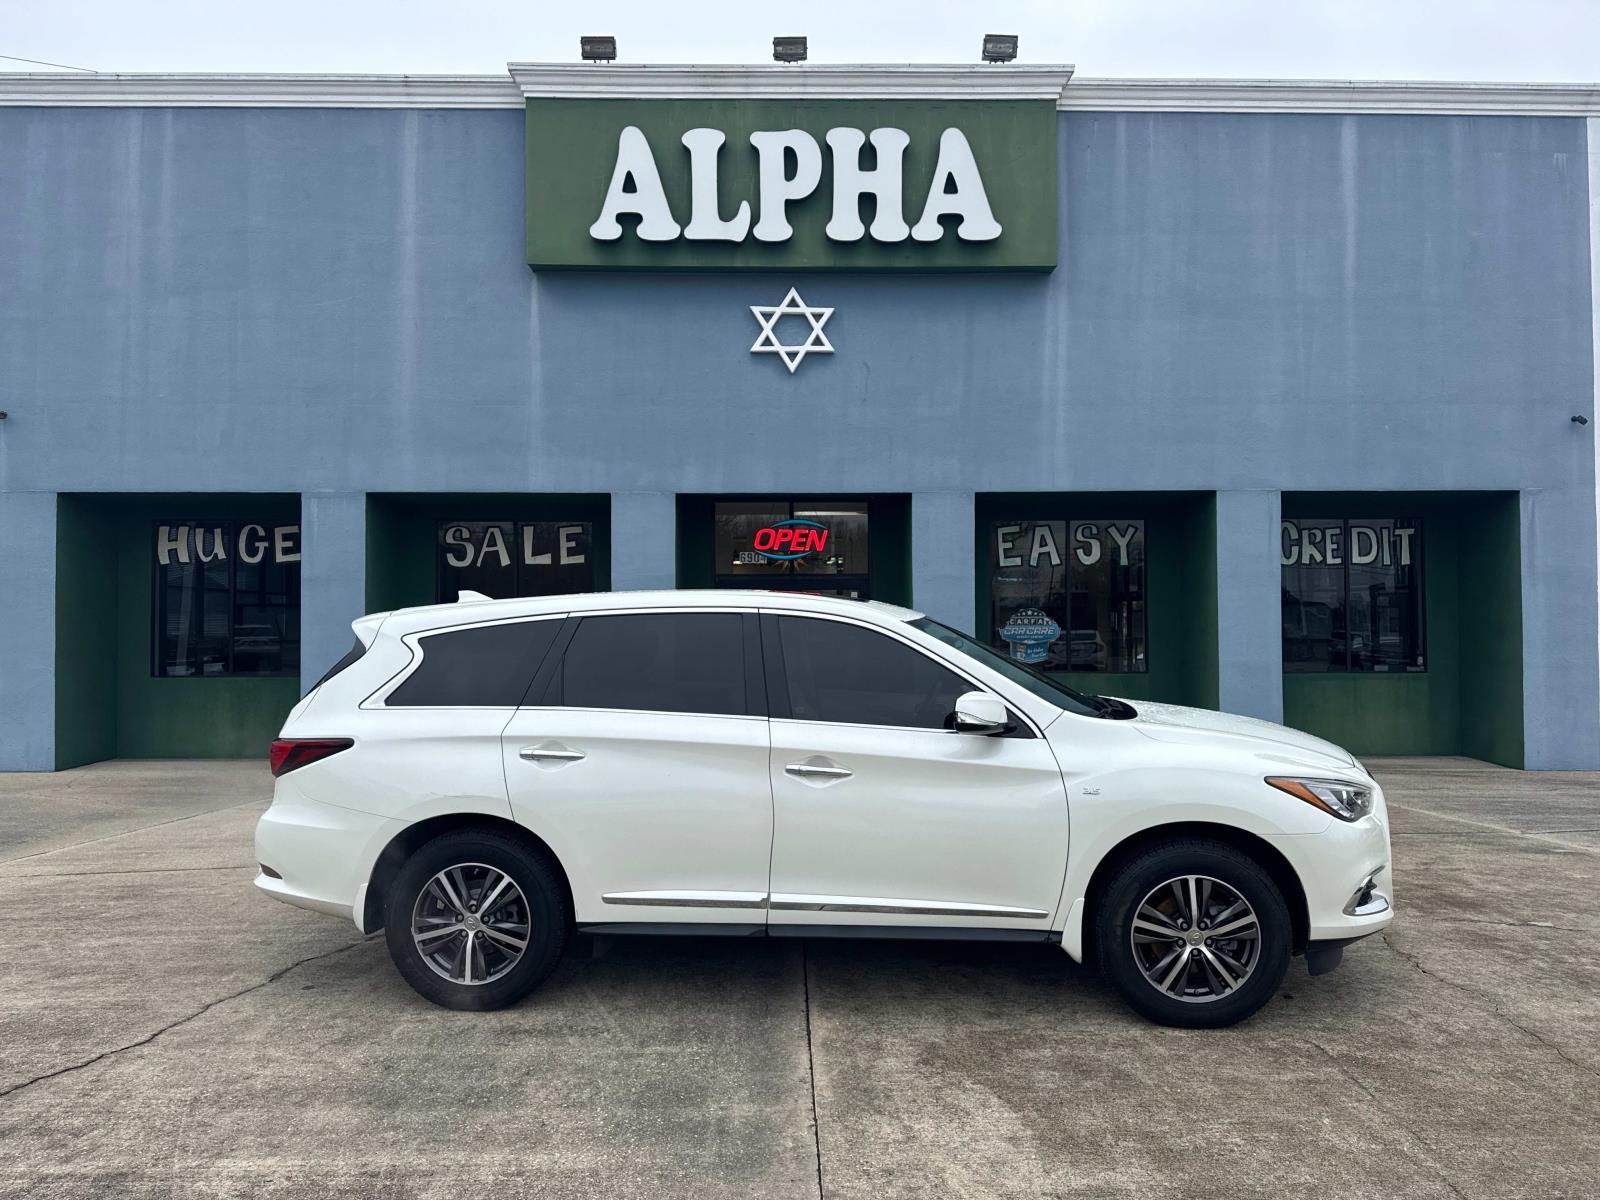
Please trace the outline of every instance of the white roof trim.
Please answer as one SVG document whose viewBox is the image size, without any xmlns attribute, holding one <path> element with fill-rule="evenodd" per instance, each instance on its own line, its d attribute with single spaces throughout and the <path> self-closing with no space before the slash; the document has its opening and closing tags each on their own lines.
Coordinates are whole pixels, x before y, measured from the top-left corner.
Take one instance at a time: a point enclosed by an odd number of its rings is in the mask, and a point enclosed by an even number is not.
<svg viewBox="0 0 1600 1200">
<path fill-rule="evenodd" d="M 1072 66 L 992 65 L 824 65 L 682 66 L 510 63 L 508 75 L 148 74 L 90 74 L 59 72 L 0 72 L 0 106 L 391 108 L 521 108 L 525 97 L 630 98 L 1053 99 L 1063 111 L 1409 113 L 1413 114 L 1600 116 L 1600 84 L 1527 84 L 1425 82 L 1074 78 Z"/>
<path fill-rule="evenodd" d="M 515 85 L 507 76 L 260 74 L 97 74 L 36 72 L 32 73 L 0 73 L 0 106 L 183 107 L 444 108 L 522 108 L 525 102 Z"/>
<path fill-rule="evenodd" d="M 1058 101 L 1074 70 L 1070 65 L 1035 66 L 1014 64 L 898 65 L 757 64 L 753 65 L 673 65 L 512 62 L 507 69 L 525 97 L 554 98 L 989 99 L 1034 99 Z"/>
<path fill-rule="evenodd" d="M 1067 111 L 1228 112 L 1287 113 L 1323 112 L 1458 115 L 1550 115 L 1573 116 L 1600 114 L 1600 84 L 1565 84 L 1177 79 L 1106 79 L 1078 78 L 1063 93 L 1057 107 Z"/>
</svg>

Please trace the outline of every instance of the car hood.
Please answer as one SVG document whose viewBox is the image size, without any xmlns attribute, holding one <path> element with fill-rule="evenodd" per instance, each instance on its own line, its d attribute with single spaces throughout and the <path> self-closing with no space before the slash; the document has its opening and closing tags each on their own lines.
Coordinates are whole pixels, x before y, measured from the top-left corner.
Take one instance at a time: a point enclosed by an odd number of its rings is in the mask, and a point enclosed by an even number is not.
<svg viewBox="0 0 1600 1200">
<path fill-rule="evenodd" d="M 1320 768 L 1335 766 L 1345 769 L 1360 765 L 1348 751 L 1324 739 L 1268 721 L 1217 711 L 1140 700 L 1122 701 L 1137 712 L 1128 722 L 1147 736 L 1159 741 L 1222 744 L 1234 744 L 1240 749 Z"/>
</svg>

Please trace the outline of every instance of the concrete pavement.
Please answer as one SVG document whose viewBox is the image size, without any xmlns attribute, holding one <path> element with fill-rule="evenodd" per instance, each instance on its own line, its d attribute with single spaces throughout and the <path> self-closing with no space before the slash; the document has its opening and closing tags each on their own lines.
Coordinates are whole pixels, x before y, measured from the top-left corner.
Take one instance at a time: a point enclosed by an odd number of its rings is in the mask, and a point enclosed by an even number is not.
<svg viewBox="0 0 1600 1200">
<path fill-rule="evenodd" d="M 1600 1162 L 1600 837 L 1600 776 L 1526 775 L 1454 759 L 1379 762 L 1393 808 L 1400 919 L 1389 935 L 1353 946 L 1337 973 L 1312 981 L 1296 959 L 1280 997 L 1246 1026 L 1210 1034 L 1160 1029 L 1129 1015 L 1104 986 L 1053 948 L 956 944 L 619 939 L 602 959 L 570 956 L 547 986 L 513 1010 L 480 1016 L 428 1006 L 396 977 L 381 944 L 337 919 L 283 907 L 254 894 L 249 833 L 271 787 L 258 763 L 106 764 L 51 776 L 0 777 L 0 1195 L 57 1196 L 1024 1197 L 1592 1197 Z"/>
</svg>

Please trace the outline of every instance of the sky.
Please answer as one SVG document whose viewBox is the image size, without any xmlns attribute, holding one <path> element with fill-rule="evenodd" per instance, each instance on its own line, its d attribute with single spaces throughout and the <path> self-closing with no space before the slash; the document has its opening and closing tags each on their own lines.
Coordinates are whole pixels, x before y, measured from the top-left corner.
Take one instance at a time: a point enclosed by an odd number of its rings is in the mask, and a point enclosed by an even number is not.
<svg viewBox="0 0 1600 1200">
<path fill-rule="evenodd" d="M 1600 77 L 1600 0 L 919 0 L 813 0 L 783 5 L 724 0 L 284 0 L 246 5 L 235 0 L 0 0 L 0 54 L 101 71 L 262 71 L 366 73 L 502 73 L 507 60 L 575 61 L 580 34 L 612 34 L 619 40 L 619 61 L 662 63 L 768 62 L 774 34 L 806 34 L 813 62 L 973 62 L 985 32 L 1016 33 L 1023 63 L 1072 63 L 1083 77 L 1180 77 L 1471 80 L 1590 83 Z M 0 71 L 48 69 L 0 59 Z"/>
</svg>

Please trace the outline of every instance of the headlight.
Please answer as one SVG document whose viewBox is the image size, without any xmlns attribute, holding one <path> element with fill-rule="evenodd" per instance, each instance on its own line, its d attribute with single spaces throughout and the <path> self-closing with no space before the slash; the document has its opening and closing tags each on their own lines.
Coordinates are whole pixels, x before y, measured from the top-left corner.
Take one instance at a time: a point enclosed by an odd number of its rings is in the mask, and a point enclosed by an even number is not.
<svg viewBox="0 0 1600 1200">
<path fill-rule="evenodd" d="M 1325 811 L 1343 820 L 1353 822 L 1369 814 L 1373 804 L 1373 792 L 1371 788 L 1338 780 L 1268 777 L 1264 781 L 1274 787 Z"/>
</svg>

